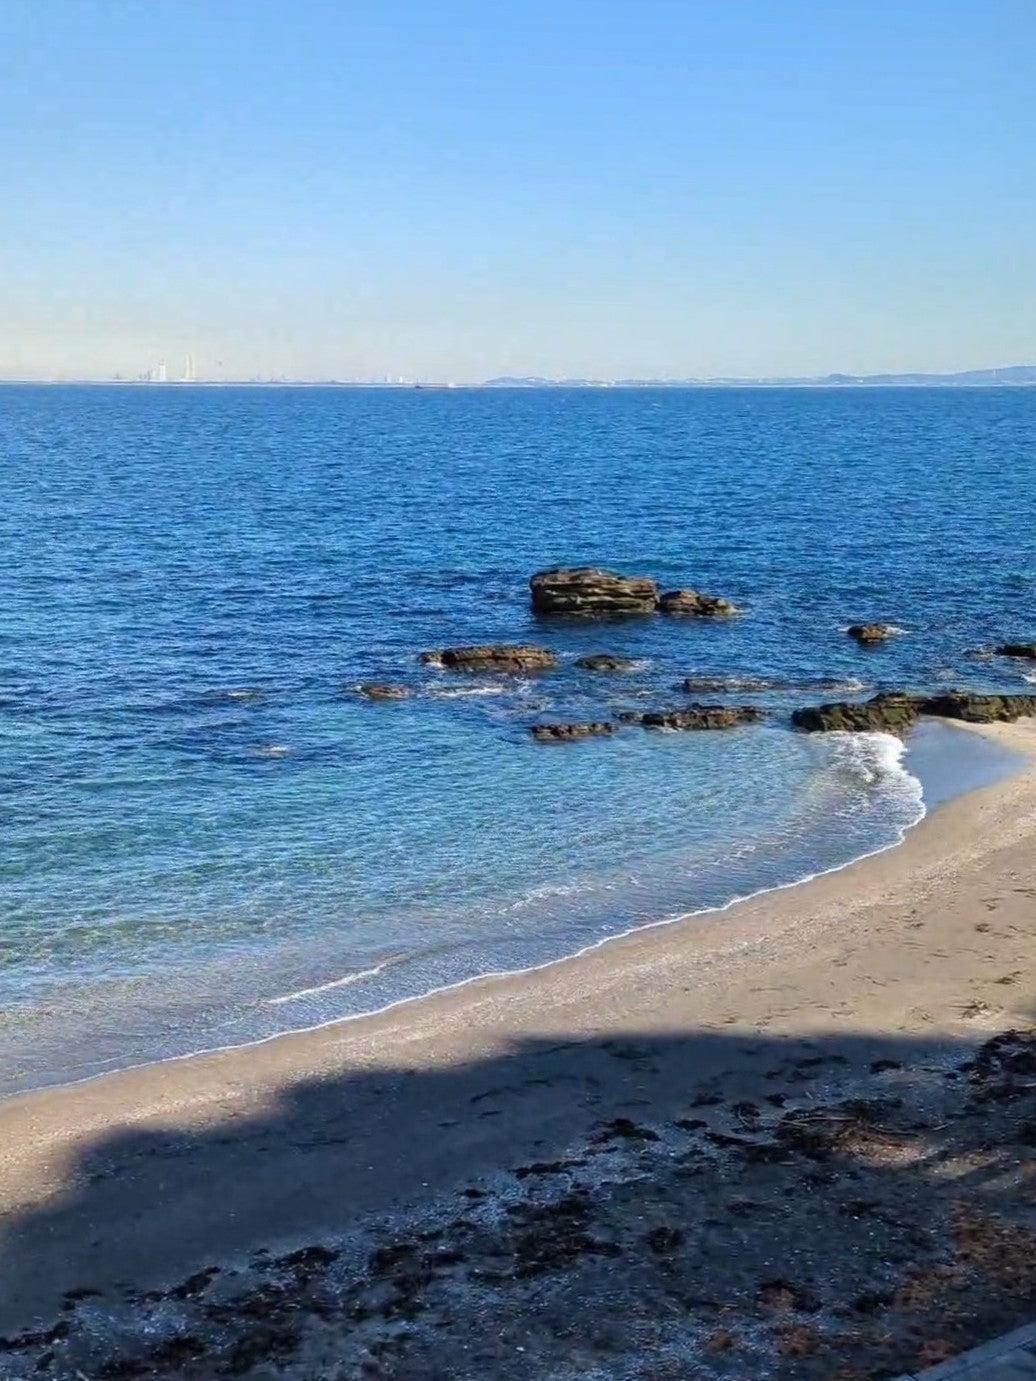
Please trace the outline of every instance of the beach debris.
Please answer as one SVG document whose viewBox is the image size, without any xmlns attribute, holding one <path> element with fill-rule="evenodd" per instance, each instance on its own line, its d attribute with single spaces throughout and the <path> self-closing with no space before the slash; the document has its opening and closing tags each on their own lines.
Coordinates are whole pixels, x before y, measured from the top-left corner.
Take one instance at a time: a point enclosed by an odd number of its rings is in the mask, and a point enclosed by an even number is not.
<svg viewBox="0 0 1036 1381">
<path fill-rule="evenodd" d="M 724 597 L 707 594 L 691 589 L 680 589 L 662 593 L 659 598 L 658 607 L 661 613 L 676 616 L 709 617 L 733 617 L 739 615 L 742 611 L 737 605 Z"/>
<path fill-rule="evenodd" d="M 541 614 L 564 614 L 591 617 L 651 614 L 657 610 L 659 594 L 657 582 L 647 577 L 622 575 L 602 568 L 582 567 L 578 568 L 554 568 L 535 573 L 530 580 L 531 602 L 534 612 Z"/>
<path fill-rule="evenodd" d="M 607 721 L 554 723 L 531 725 L 530 732 L 533 738 L 540 742 L 566 742 L 601 736 L 610 736 L 616 732 L 616 725 Z"/>
<path fill-rule="evenodd" d="M 867 623 L 863 624 L 854 624 L 848 627 L 847 634 L 862 645 L 875 645 L 885 641 L 898 631 L 894 626 L 883 623 Z"/>
<path fill-rule="evenodd" d="M 618 717 L 622 722 L 639 724 L 646 728 L 683 731 L 721 730 L 757 722 L 765 717 L 764 712 L 757 707 L 744 705 L 734 706 L 703 704 L 693 704 L 676 710 L 666 711 L 622 711 Z"/>
<path fill-rule="evenodd" d="M 354 693 L 372 700 L 401 700 L 409 697 L 411 693 L 408 687 L 394 683 L 366 682 L 357 684 L 349 688 Z"/>
<path fill-rule="evenodd" d="M 993 650 L 996 655 L 1015 658 L 1036 659 L 1036 641 L 1027 643 L 1007 643 L 996 646 Z"/>
<path fill-rule="evenodd" d="M 477 645 L 445 648 L 420 654 L 419 660 L 424 664 L 462 672 L 489 672 L 512 673 L 554 669 L 559 665 L 558 657 L 548 649 L 532 645 Z"/>
<path fill-rule="evenodd" d="M 619 672 L 635 669 L 639 664 L 636 659 L 613 654 L 601 653 L 583 657 L 576 660 L 575 666 L 581 669 L 596 672 Z"/>
<path fill-rule="evenodd" d="M 594 1140 L 598 1142 L 603 1142 L 615 1139 L 650 1142 L 654 1142 L 660 1139 L 658 1133 L 651 1129 L 638 1124 L 626 1116 L 620 1116 L 613 1119 L 606 1124 L 600 1134 Z"/>
</svg>

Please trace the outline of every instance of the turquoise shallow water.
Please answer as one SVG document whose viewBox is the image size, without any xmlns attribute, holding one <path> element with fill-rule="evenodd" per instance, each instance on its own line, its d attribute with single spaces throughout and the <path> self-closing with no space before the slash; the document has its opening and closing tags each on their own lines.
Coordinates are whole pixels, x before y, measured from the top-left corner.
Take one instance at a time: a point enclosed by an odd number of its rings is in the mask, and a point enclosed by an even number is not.
<svg viewBox="0 0 1036 1381">
<path fill-rule="evenodd" d="M 76 1077 L 115 1065 L 264 1035 L 371 1008 L 485 971 L 544 962 L 619 932 L 786 882 L 895 842 L 923 810 L 917 767 L 932 796 L 1005 767 L 998 756 L 961 733 L 925 731 L 905 764 L 886 738 L 806 738 L 783 727 L 790 705 L 824 697 L 787 689 L 760 698 L 775 714 L 767 725 L 723 735 L 655 735 L 633 730 L 610 742 L 542 747 L 526 737 L 536 716 L 604 714 L 623 706 L 680 704 L 679 678 L 694 674 L 836 679 L 849 687 L 968 685 L 1026 689 L 1026 664 L 966 659 L 968 647 L 1034 634 L 1036 396 L 1026 391 L 391 391 L 172 388 L 0 388 L 3 565 L 0 571 L 0 1089 Z M 734 596 L 748 616 L 728 623 L 639 620 L 615 626 L 542 625 L 527 612 L 527 574 L 556 561 L 603 563 Z M 466 680 L 416 665 L 416 652 L 451 642 L 520 639 L 550 644 L 565 664 L 550 677 Z M 362 704 L 342 688 L 372 677 L 409 681 L 417 693 L 399 705 Z M 643 666 L 629 677 L 592 678 L 571 663 L 596 649 L 632 653 Z M 843 633 L 850 620 L 888 618 L 906 631 L 878 652 L 860 651 Z"/>
</svg>

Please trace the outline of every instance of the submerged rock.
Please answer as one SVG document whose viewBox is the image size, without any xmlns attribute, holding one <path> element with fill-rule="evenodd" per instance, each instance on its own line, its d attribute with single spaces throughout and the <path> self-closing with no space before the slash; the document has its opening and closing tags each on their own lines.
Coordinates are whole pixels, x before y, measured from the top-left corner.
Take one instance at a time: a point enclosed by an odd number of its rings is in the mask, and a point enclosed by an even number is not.
<svg viewBox="0 0 1036 1381">
<path fill-rule="evenodd" d="M 615 733 L 616 727 L 613 723 L 602 721 L 594 722 L 541 724 L 531 726 L 530 731 L 533 738 L 542 742 L 559 742 L 576 740 L 599 736 L 609 736 Z"/>
<path fill-rule="evenodd" d="M 559 664 L 557 656 L 546 648 L 530 645 L 486 645 L 447 648 L 441 650 L 422 653 L 419 659 L 422 663 L 464 672 L 521 672 L 556 668 Z"/>
<path fill-rule="evenodd" d="M 612 654 L 594 654 L 580 658 L 575 662 L 575 666 L 581 669 L 597 672 L 607 672 L 624 671 L 634 669 L 638 664 L 635 659 Z"/>
<path fill-rule="evenodd" d="M 847 629 L 848 635 L 863 645 L 872 645 L 884 642 L 892 636 L 895 630 L 891 625 L 880 623 L 870 623 L 868 624 L 854 624 Z"/>
<path fill-rule="evenodd" d="M 1001 644 L 993 649 L 996 655 L 1015 658 L 1036 659 L 1036 641 L 1027 643 L 1013 643 Z"/>
<path fill-rule="evenodd" d="M 861 692 L 869 688 L 867 684 L 859 680 L 846 680 L 834 678 L 782 679 L 733 675 L 721 676 L 696 675 L 685 677 L 680 688 L 689 693 L 711 692 L 716 693 L 761 693 L 779 691 L 841 691 L 847 693 Z"/>
<path fill-rule="evenodd" d="M 761 678 L 730 676 L 689 676 L 680 684 L 683 690 L 690 693 L 701 692 L 723 693 L 724 692 L 759 693 L 781 688 L 782 683 Z"/>
<path fill-rule="evenodd" d="M 658 584 L 651 578 L 621 575 L 603 568 L 558 568 L 537 572 L 530 580 L 532 610 L 540 614 L 563 614 L 592 617 L 646 614 L 654 613 L 658 603 Z"/>
<path fill-rule="evenodd" d="M 900 734 L 916 724 L 920 711 L 920 697 L 898 693 L 883 693 L 863 702 L 834 702 L 795 710 L 791 716 L 793 724 L 798 728 L 813 732 L 843 731 L 854 732 L 886 732 Z"/>
<path fill-rule="evenodd" d="M 658 606 L 661 613 L 677 616 L 712 617 L 732 617 L 741 613 L 739 607 L 729 600 L 722 597 L 702 593 L 692 589 L 683 589 L 665 592 L 659 598 Z"/>
<path fill-rule="evenodd" d="M 411 693 L 408 687 L 401 684 L 369 682 L 357 684 L 350 689 L 356 694 L 372 700 L 401 700 L 409 697 Z"/>
<path fill-rule="evenodd" d="M 744 724 L 757 722 L 765 717 L 763 711 L 753 706 L 732 706 L 697 704 L 673 711 L 623 712 L 619 717 L 623 722 L 638 723 L 647 728 L 665 729 L 687 731 L 728 729 Z"/>
</svg>

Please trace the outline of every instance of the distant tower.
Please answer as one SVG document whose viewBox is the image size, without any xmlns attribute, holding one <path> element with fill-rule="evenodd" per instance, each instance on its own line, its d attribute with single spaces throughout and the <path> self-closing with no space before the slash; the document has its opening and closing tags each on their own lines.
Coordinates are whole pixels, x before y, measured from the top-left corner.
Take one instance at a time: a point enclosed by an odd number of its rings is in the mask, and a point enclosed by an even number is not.
<svg viewBox="0 0 1036 1381">
<path fill-rule="evenodd" d="M 162 383 L 167 382 L 167 367 L 165 361 L 163 360 L 159 362 L 155 371 L 155 381 Z"/>
<path fill-rule="evenodd" d="M 188 353 L 185 357 L 183 376 L 182 382 L 190 383 L 195 381 L 195 376 L 193 358 Z"/>
</svg>

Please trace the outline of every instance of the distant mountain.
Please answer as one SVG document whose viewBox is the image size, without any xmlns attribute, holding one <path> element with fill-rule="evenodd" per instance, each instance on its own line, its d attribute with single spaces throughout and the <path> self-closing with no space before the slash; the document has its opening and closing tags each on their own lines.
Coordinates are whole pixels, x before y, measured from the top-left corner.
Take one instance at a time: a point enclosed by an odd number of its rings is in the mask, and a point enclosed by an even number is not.
<svg viewBox="0 0 1036 1381">
<path fill-rule="evenodd" d="M 1000 368 L 973 370 L 945 374 L 925 373 L 883 374 L 856 376 L 837 373 L 813 377 L 798 377 L 651 379 L 622 379 L 610 380 L 573 378 L 555 379 L 536 376 L 500 376 L 486 381 L 485 387 L 534 388 L 649 387 L 658 388 L 780 387 L 962 387 L 1036 386 L 1036 365 L 1015 365 Z"/>
</svg>

